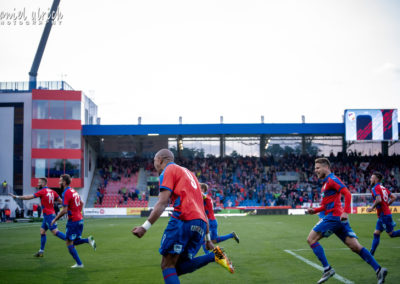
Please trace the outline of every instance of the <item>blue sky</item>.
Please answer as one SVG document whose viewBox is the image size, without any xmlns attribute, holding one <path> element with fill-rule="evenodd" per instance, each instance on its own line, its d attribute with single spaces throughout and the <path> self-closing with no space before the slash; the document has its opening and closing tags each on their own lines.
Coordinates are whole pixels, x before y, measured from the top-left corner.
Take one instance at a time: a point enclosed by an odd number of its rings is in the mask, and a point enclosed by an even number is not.
<svg viewBox="0 0 400 284">
<path fill-rule="evenodd" d="M 103 124 L 135 124 L 139 115 L 144 123 L 178 123 L 178 117 L 183 115 L 183 123 L 219 123 L 219 117 L 223 114 L 225 123 L 242 123 L 259 122 L 261 114 L 265 116 L 265 122 L 301 122 L 301 115 L 306 115 L 306 122 L 341 122 L 345 108 L 400 108 L 400 1 L 237 1 L 160 1 L 127 1 L 61 0 L 60 11 L 63 16 L 61 23 L 53 27 L 39 71 L 38 80 L 60 80 L 62 77 L 76 89 L 82 90 L 98 104 Z M 26 81 L 42 31 L 44 26 L 0 24 L 0 81 Z M 10 12 L 25 9 L 28 15 L 40 8 L 46 11 L 53 1 L 36 0 L 0 1 L 0 12 Z"/>
</svg>

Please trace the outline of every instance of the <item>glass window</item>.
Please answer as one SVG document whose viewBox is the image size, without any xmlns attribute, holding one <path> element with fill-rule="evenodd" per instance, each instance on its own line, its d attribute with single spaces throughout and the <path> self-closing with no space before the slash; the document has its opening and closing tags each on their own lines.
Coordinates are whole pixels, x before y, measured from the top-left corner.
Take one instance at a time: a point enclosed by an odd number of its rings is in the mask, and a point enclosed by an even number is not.
<svg viewBox="0 0 400 284">
<path fill-rule="evenodd" d="M 80 149 L 81 147 L 81 131 L 79 130 L 67 130 L 65 131 L 66 143 L 66 149 Z"/>
<path fill-rule="evenodd" d="M 59 178 L 63 173 L 64 175 L 64 161 L 66 160 L 60 159 L 49 159 L 48 162 L 48 170 L 49 168 L 48 174 L 49 172 L 48 177 L 51 178 Z"/>
<path fill-rule="evenodd" d="M 70 159 L 65 161 L 65 173 L 70 175 L 73 178 L 80 178 L 81 176 L 81 160 L 77 159 Z"/>
<path fill-rule="evenodd" d="M 49 115 L 49 119 L 64 119 L 64 105 L 65 101 L 54 100 L 50 100 L 52 101 L 49 101 L 50 107 Z"/>
<path fill-rule="evenodd" d="M 48 134 L 48 130 L 37 129 L 33 129 L 32 132 L 32 148 L 37 149 L 44 149 L 49 147 L 48 142 L 49 139 Z"/>
<path fill-rule="evenodd" d="M 64 139 L 64 130 L 50 130 L 49 133 L 50 133 L 49 146 L 50 149 L 63 149 L 65 148 Z"/>
<path fill-rule="evenodd" d="M 32 115 L 34 119 L 48 119 L 49 103 L 48 101 L 44 100 L 33 100 L 32 105 Z"/>
<path fill-rule="evenodd" d="M 46 160 L 44 159 L 32 159 L 32 178 L 39 178 L 47 176 L 46 173 L 47 172 L 46 167 Z"/>
<path fill-rule="evenodd" d="M 79 101 L 66 101 L 65 104 L 65 115 L 66 113 L 65 119 L 76 120 L 80 120 L 81 118 L 81 102 Z"/>
</svg>

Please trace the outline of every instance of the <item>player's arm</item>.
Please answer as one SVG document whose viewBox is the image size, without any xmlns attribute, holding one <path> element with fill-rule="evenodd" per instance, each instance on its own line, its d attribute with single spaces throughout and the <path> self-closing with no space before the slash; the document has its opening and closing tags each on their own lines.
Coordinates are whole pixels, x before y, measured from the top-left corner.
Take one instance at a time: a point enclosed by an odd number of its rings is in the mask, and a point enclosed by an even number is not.
<svg viewBox="0 0 400 284">
<path fill-rule="evenodd" d="M 324 200 L 323 198 L 320 204 L 320 207 L 312 208 L 307 208 L 306 213 L 309 214 L 316 214 L 322 211 L 326 210 L 326 206 L 324 202 Z"/>
<path fill-rule="evenodd" d="M 34 195 L 27 195 L 17 196 L 13 194 L 9 193 L 10 197 L 11 196 L 15 199 L 26 200 L 30 200 L 36 198 Z"/>
<path fill-rule="evenodd" d="M 52 219 L 51 225 L 55 225 L 53 224 L 68 212 L 68 206 L 63 206 L 63 208 L 53 220 Z"/>
<path fill-rule="evenodd" d="M 158 197 L 158 201 L 155 205 L 149 217 L 142 226 L 136 227 L 132 230 L 132 233 L 139 238 L 141 238 L 147 231 L 151 226 L 153 224 L 157 221 L 168 205 L 169 199 L 171 195 L 171 191 L 167 190 L 164 190 L 160 192 Z"/>
<path fill-rule="evenodd" d="M 205 241 L 206 249 L 208 250 L 212 250 L 214 249 L 214 245 L 212 241 L 211 242 L 211 238 L 209 228 L 209 220 L 206 214 L 207 223 L 206 221 L 206 232 Z"/>
<path fill-rule="evenodd" d="M 68 213 L 68 205 L 70 200 L 72 196 L 70 193 L 71 192 L 67 192 L 63 198 L 62 203 L 63 207 L 62 209 L 52 221 L 51 224 L 52 225 L 63 216 Z"/>
<path fill-rule="evenodd" d="M 56 200 L 57 203 L 62 204 L 62 200 L 59 196 Z"/>
<path fill-rule="evenodd" d="M 347 187 L 343 187 L 341 190 L 341 194 L 343 195 L 345 200 L 344 211 L 341 216 L 341 221 L 344 221 L 348 219 L 348 214 L 352 213 L 351 212 L 351 194 Z"/>
<path fill-rule="evenodd" d="M 372 207 L 367 208 L 366 211 L 368 212 L 372 212 L 382 201 L 382 199 L 380 195 L 376 195 L 374 203 L 370 206 Z"/>
<path fill-rule="evenodd" d="M 396 202 L 397 197 L 392 193 L 391 193 L 389 202 L 388 203 L 389 207 L 395 200 Z"/>
</svg>

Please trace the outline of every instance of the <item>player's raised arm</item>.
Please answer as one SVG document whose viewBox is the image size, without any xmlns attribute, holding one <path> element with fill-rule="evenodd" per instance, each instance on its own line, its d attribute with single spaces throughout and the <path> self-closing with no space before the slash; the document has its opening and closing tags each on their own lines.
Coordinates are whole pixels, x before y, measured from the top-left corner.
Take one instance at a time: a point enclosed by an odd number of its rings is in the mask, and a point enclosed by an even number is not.
<svg viewBox="0 0 400 284">
<path fill-rule="evenodd" d="M 136 227 L 132 230 L 132 233 L 139 238 L 141 238 L 151 226 L 153 224 L 157 221 L 168 205 L 169 199 L 172 193 L 168 190 L 164 190 L 159 193 L 158 199 L 159 198 L 157 203 L 155 205 L 149 217 L 144 223 L 142 226 Z"/>
<path fill-rule="evenodd" d="M 9 195 L 16 199 L 25 200 L 30 200 L 36 198 L 34 195 L 27 195 L 17 196 L 13 194 L 9 193 Z"/>
</svg>

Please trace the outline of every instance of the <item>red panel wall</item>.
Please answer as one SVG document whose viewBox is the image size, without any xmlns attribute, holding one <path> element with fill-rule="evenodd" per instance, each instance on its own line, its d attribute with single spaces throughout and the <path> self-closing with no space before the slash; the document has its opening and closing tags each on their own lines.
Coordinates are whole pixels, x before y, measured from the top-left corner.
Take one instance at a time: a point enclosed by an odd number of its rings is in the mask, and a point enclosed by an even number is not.
<svg viewBox="0 0 400 284">
<path fill-rule="evenodd" d="M 83 179 L 80 179 L 72 178 L 71 185 L 71 187 L 76 188 L 81 188 L 84 186 L 83 181 Z M 47 178 L 48 182 L 48 187 L 55 187 L 55 188 L 59 187 L 59 178 Z M 38 179 L 36 178 L 32 178 L 31 181 L 31 185 L 32 187 L 36 187 L 38 183 Z"/>
<path fill-rule="evenodd" d="M 81 159 L 82 157 L 82 149 L 32 149 L 32 158 L 35 159 Z"/>
<path fill-rule="evenodd" d="M 83 142 L 81 148 L 82 149 L 32 149 L 32 159 L 81 159 L 81 178 L 73 178 L 71 186 L 76 188 L 80 188 L 84 186 L 84 167 Z M 75 101 L 82 101 L 82 95 L 81 91 L 50 90 L 32 90 L 32 100 L 52 100 Z M 80 120 L 62 120 L 40 119 L 32 119 L 32 129 L 50 129 L 65 130 L 81 130 L 82 128 Z M 59 178 L 48 178 L 48 187 L 59 187 Z M 31 185 L 34 187 L 38 186 L 37 185 L 38 178 L 31 178 Z"/>
<path fill-rule="evenodd" d="M 32 99 L 35 100 L 63 100 L 68 101 L 66 100 L 75 101 L 81 101 L 82 99 L 81 91 L 75 91 L 55 90 L 36 90 L 36 89 L 32 91 Z"/>
<path fill-rule="evenodd" d="M 82 130 L 81 121 L 77 120 L 62 120 L 42 119 L 32 119 L 32 129 L 53 129 L 74 130 Z"/>
</svg>

